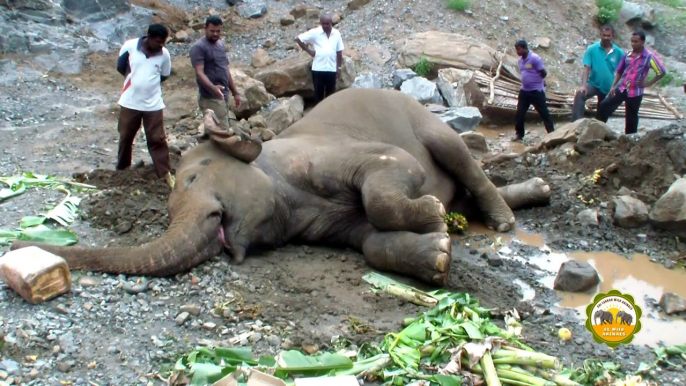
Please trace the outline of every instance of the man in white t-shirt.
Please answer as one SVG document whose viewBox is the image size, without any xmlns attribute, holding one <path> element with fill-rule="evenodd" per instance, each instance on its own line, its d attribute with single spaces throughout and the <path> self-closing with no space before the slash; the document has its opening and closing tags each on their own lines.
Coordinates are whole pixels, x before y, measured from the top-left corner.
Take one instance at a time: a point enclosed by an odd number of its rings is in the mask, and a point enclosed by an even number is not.
<svg viewBox="0 0 686 386">
<path fill-rule="evenodd" d="M 121 48 L 117 64 L 117 71 L 125 77 L 123 89 L 118 103 L 121 107 L 119 116 L 118 129 L 120 136 L 119 142 L 117 170 L 123 170 L 130 166 L 132 161 L 132 150 L 134 139 L 142 123 L 144 127 L 148 149 L 156 170 L 158 177 L 164 177 L 169 186 L 173 189 L 175 181 L 171 173 L 168 146 L 164 129 L 163 110 L 165 106 L 162 97 L 161 82 L 165 81 L 171 74 L 171 61 L 169 51 L 164 47 L 168 34 L 167 28 L 161 24 L 151 24 L 146 36 L 126 41 Z"/>
<path fill-rule="evenodd" d="M 335 92 L 336 84 L 336 79 L 340 76 L 342 63 L 343 59 L 342 54 L 344 47 L 340 32 L 333 27 L 332 17 L 328 14 L 323 14 L 320 19 L 320 26 L 301 34 L 296 38 L 296 42 L 300 47 L 314 58 L 312 65 L 312 73 L 314 89 L 315 103 L 318 103 L 326 97 Z M 309 48 L 306 44 L 311 44 L 315 49 Z"/>
</svg>

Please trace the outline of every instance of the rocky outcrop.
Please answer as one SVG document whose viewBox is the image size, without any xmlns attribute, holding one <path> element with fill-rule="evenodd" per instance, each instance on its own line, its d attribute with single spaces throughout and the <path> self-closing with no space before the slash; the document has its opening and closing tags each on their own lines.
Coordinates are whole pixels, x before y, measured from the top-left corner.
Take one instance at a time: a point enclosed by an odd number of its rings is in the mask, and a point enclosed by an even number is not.
<svg viewBox="0 0 686 386">
<path fill-rule="evenodd" d="M 401 87 L 400 91 L 411 96 L 422 104 L 428 104 L 433 103 L 438 104 L 442 104 L 443 100 L 436 86 L 436 84 L 422 77 L 415 77 L 404 82 Z"/>
<path fill-rule="evenodd" d="M 649 219 L 653 227 L 671 231 L 681 236 L 686 236 L 686 178 L 679 178 L 672 184 L 665 194 L 656 201 L 652 208 L 649 215 Z"/>
<path fill-rule="evenodd" d="M 268 8 L 265 2 L 261 0 L 248 0 L 238 4 L 235 9 L 236 13 L 242 17 L 246 19 L 253 19 L 261 17 L 267 13 Z"/>
<path fill-rule="evenodd" d="M 131 8 L 130 0 L 100 0 L 96 1 L 92 0 L 63 0 L 63 7 L 67 13 L 74 17 L 79 19 L 84 22 L 95 22 L 109 19 L 121 13 L 128 12 Z"/>
<path fill-rule="evenodd" d="M 618 13 L 618 17 L 619 21 L 630 26 L 648 29 L 652 28 L 656 26 L 656 20 L 654 10 L 648 4 L 640 4 L 628 1 L 623 1 L 620 9 Z"/>
<path fill-rule="evenodd" d="M 275 62 L 275 59 L 269 56 L 266 50 L 262 49 L 263 48 L 259 48 L 253 53 L 252 58 L 251 65 L 256 68 L 260 68 L 265 67 Z"/>
<path fill-rule="evenodd" d="M 408 80 L 418 76 L 415 72 L 410 69 L 396 69 L 393 74 L 392 80 L 394 89 L 400 90 L 400 88 L 404 82 Z"/>
<path fill-rule="evenodd" d="M 378 74 L 366 73 L 357 76 L 354 82 L 349 88 L 371 88 L 378 89 L 383 88 L 383 83 L 381 78 Z"/>
<path fill-rule="evenodd" d="M 234 68 L 230 68 L 232 78 L 241 97 L 241 107 L 236 111 L 234 98 L 230 97 L 229 100 L 231 110 L 235 112 L 237 119 L 246 118 L 262 109 L 265 106 L 276 99 L 274 96 L 268 93 L 263 83 L 255 79 L 251 78 L 243 72 Z"/>
<path fill-rule="evenodd" d="M 462 69 L 472 69 L 477 68 L 489 70 L 497 67 L 499 62 L 496 58 L 496 50 L 489 46 L 475 39 L 459 34 L 434 31 L 417 33 L 406 41 L 397 60 L 397 68 L 412 68 L 424 57 L 434 64 L 431 74 L 437 74 L 438 70 L 452 67 Z M 505 59 L 503 65 L 513 73 L 519 73 L 515 69 L 517 65 L 517 58 L 509 54 Z"/>
<path fill-rule="evenodd" d="M 263 82 L 267 91 L 277 97 L 288 96 L 295 94 L 301 95 L 305 97 L 311 97 L 313 94 L 313 87 L 311 70 L 312 58 L 306 53 L 302 52 L 296 56 L 275 62 L 261 70 L 255 75 L 255 79 Z M 341 72 L 341 76 L 337 81 L 337 90 L 348 88 L 355 81 L 355 70 L 353 62 L 350 58 L 344 56 L 344 61 Z"/>
<path fill-rule="evenodd" d="M 472 132 L 467 132 L 460 135 L 463 140 L 472 153 L 488 153 L 488 146 L 487 141 L 484 135 L 480 133 Z"/>
</svg>

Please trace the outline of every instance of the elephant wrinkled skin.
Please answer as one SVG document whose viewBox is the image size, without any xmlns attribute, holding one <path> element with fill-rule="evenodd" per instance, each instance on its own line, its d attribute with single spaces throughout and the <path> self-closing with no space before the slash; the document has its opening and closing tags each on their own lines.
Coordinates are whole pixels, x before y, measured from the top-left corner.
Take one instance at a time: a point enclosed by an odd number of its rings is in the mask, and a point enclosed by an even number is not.
<svg viewBox="0 0 686 386">
<path fill-rule="evenodd" d="M 170 227 L 158 240 L 133 248 L 104 248 L 60 247 L 34 243 L 16 242 L 12 249 L 35 245 L 64 257 L 71 268 L 112 273 L 164 276 L 183 272 L 217 255 L 224 247 L 239 264 L 250 246 L 279 246 L 294 240 L 352 247 L 362 252 L 368 264 L 379 270 L 396 272 L 435 284 L 446 285 L 451 261 L 451 244 L 444 218 L 447 209 L 466 200 L 479 209 L 487 226 L 502 232 L 514 228 L 515 218 L 503 188 L 496 188 L 473 158 L 459 135 L 411 97 L 393 90 L 347 89 L 329 96 L 308 114 L 272 140 L 264 143 L 252 142 L 238 135 L 230 137 L 215 128 L 217 123 L 211 110 L 205 111 L 205 125 L 211 139 L 196 146 L 183 155 L 177 170 L 175 187 L 169 198 Z"/>
</svg>

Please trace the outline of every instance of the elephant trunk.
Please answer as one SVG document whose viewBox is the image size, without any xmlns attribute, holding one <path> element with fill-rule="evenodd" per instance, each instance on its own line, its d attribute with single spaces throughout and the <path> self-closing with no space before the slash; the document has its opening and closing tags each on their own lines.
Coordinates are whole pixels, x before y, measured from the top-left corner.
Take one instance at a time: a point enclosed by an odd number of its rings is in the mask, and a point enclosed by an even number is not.
<svg viewBox="0 0 686 386">
<path fill-rule="evenodd" d="M 88 248 L 84 247 L 63 247 L 43 243 L 23 242 L 18 241 L 13 243 L 12 250 L 30 246 L 35 246 L 62 257 L 67 261 L 70 270 L 82 270 L 118 274 L 158 276 L 171 276 L 185 271 L 215 256 L 220 252 L 222 247 L 218 236 L 221 216 L 214 216 L 208 217 L 206 212 L 200 211 L 192 211 L 177 214 L 164 235 L 154 241 L 135 247 Z"/>
</svg>

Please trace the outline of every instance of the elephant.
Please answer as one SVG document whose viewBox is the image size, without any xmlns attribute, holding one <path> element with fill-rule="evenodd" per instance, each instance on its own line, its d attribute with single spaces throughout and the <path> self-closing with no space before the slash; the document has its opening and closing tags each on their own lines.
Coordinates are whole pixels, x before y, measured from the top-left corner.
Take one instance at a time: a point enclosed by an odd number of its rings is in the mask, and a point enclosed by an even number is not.
<svg viewBox="0 0 686 386">
<path fill-rule="evenodd" d="M 614 317 L 612 313 L 608 311 L 599 310 L 598 309 L 594 315 L 594 320 L 600 319 L 600 323 L 595 323 L 600 325 L 607 324 L 612 324 L 615 318 Z"/>
<path fill-rule="evenodd" d="M 75 246 L 62 247 L 32 242 L 13 242 L 12 249 L 35 245 L 64 258 L 71 269 L 133 275 L 170 276 L 186 271 L 225 251 L 236 265 L 241 263 L 251 247 L 276 248 L 292 241 L 354 248 L 362 253 L 368 265 L 380 271 L 393 272 L 438 286 L 446 286 L 451 263 L 451 242 L 446 221 L 446 208 L 477 209 L 481 220 L 492 230 L 505 233 L 515 228 L 514 210 L 526 206 L 545 205 L 550 200 L 551 188 L 540 178 L 497 188 L 474 158 L 460 135 L 411 96 L 395 90 L 371 89 L 345 89 L 327 97 L 302 118 L 268 141 L 243 136 L 221 126 L 212 110 L 204 110 L 203 124 L 210 137 L 183 153 L 176 171 L 176 183 L 168 199 L 170 225 L 164 234 L 151 242 L 135 247 L 90 248 Z"/>
<path fill-rule="evenodd" d="M 633 321 L 633 316 L 630 314 L 624 311 L 619 311 L 616 316 L 616 317 L 615 321 L 620 320 L 620 324 L 629 325 L 631 325 Z"/>
</svg>

